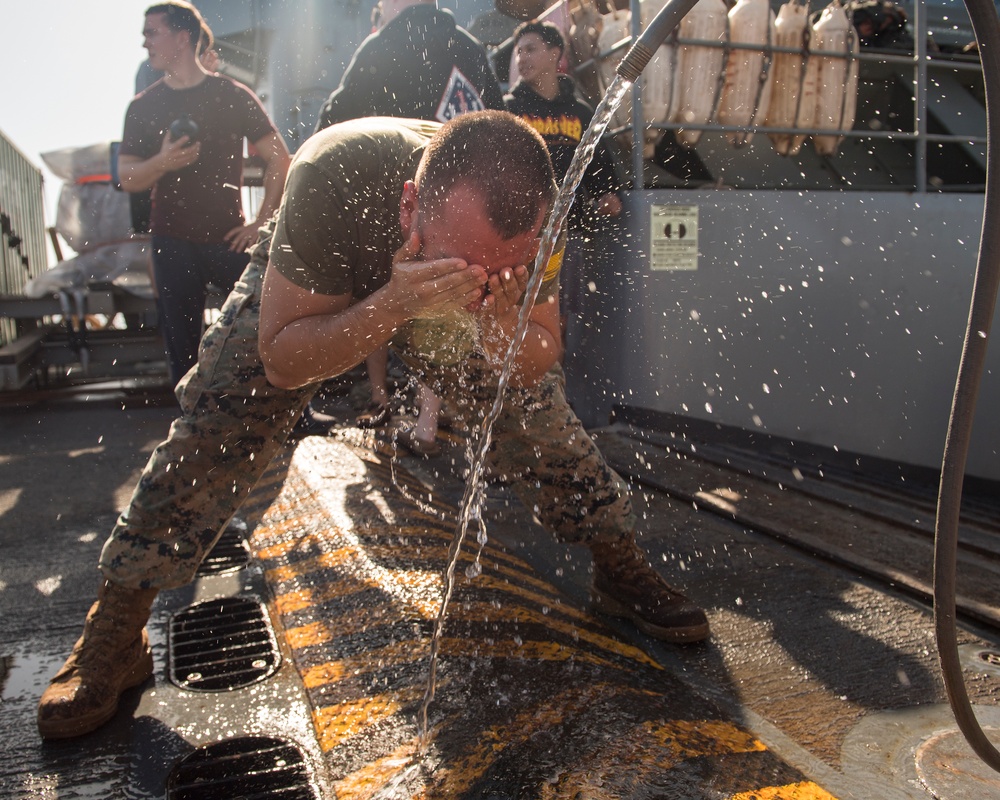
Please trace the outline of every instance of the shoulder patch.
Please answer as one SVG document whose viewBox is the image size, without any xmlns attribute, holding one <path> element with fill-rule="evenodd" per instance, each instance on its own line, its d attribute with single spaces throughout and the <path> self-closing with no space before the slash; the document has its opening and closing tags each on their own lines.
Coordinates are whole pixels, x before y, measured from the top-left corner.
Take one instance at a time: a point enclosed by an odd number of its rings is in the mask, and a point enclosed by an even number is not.
<svg viewBox="0 0 1000 800">
<path fill-rule="evenodd" d="M 564 256 L 565 248 L 564 243 L 558 250 L 551 255 L 546 266 L 543 278 L 543 282 L 548 282 L 554 279 L 560 272 Z"/>
<path fill-rule="evenodd" d="M 435 115 L 436 120 L 444 123 L 464 113 L 485 110 L 485 106 L 478 91 L 475 86 L 461 71 L 458 67 L 454 65 Z"/>
</svg>

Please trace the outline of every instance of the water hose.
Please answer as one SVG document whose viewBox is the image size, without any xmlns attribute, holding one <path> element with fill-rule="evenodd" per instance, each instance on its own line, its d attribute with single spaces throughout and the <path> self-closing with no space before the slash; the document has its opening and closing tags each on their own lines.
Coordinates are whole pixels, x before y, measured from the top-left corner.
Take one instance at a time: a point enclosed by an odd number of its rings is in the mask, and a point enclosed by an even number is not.
<svg viewBox="0 0 1000 800">
<path fill-rule="evenodd" d="M 670 0 L 657 14 L 630 48 L 616 69 L 617 74 L 630 83 L 634 83 L 660 46 L 698 0 Z"/>
<path fill-rule="evenodd" d="M 1000 754 L 982 730 L 971 706 L 959 659 L 956 626 L 956 586 L 957 548 L 963 480 L 978 391 L 985 366 L 985 359 L 1000 277 L 1000 226 L 990 223 L 996 220 L 999 188 L 995 179 L 998 135 L 995 104 L 1000 101 L 1000 21 L 992 0 L 965 0 L 978 45 L 983 70 L 987 115 L 987 176 L 981 240 L 968 323 L 956 383 L 942 463 L 935 531 L 935 551 L 933 584 L 936 638 L 946 692 L 959 729 L 976 754 L 993 769 L 1000 772 Z"/>
<path fill-rule="evenodd" d="M 944 683 L 951 707 L 959 728 L 976 754 L 993 769 L 1000 772 L 1000 754 L 985 735 L 971 707 L 958 653 L 955 615 L 956 557 L 963 480 L 977 397 L 985 365 L 985 359 L 1000 277 L 1000 225 L 990 225 L 997 215 L 998 188 L 991 167 L 997 155 L 996 102 L 1000 102 L 1000 19 L 991 0 L 965 0 L 979 49 L 985 85 L 987 120 L 987 178 L 980 247 L 973 288 L 969 319 L 957 377 L 942 463 L 936 522 L 933 589 L 936 638 Z M 617 74 L 632 83 L 636 80 L 659 47 L 697 0 L 671 0 L 658 13 L 631 47 L 617 68 Z"/>
</svg>

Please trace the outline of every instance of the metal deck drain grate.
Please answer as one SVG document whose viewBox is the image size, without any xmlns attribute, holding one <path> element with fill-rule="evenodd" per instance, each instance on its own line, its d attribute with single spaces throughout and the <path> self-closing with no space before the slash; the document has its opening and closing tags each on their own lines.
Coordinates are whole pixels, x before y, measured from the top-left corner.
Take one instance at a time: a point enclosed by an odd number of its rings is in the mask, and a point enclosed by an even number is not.
<svg viewBox="0 0 1000 800">
<path fill-rule="evenodd" d="M 260 602 L 241 597 L 230 597 L 210 600 L 189 607 L 171 617 L 168 640 L 170 681 L 183 689 L 213 692 L 235 689 L 261 681 L 274 673 L 280 664 L 278 645 L 266 608 Z"/>
<path fill-rule="evenodd" d="M 246 524 L 234 521 L 227 526 L 220 538 L 209 552 L 197 570 L 198 576 L 224 574 L 236 571 L 243 568 L 250 562 L 251 556 L 249 545 L 246 539 Z"/>
<path fill-rule="evenodd" d="M 187 756 L 175 765 L 167 780 L 167 800 L 263 800 L 270 797 L 279 800 L 319 800 L 303 751 L 293 743 L 269 737 L 244 737 L 224 741 L 202 747 Z"/>
</svg>

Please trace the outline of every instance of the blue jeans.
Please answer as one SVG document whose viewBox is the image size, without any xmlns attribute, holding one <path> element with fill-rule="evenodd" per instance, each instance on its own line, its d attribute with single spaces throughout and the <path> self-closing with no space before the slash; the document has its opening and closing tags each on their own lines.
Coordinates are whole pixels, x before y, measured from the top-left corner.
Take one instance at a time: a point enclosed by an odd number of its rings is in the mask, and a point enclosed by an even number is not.
<svg viewBox="0 0 1000 800">
<path fill-rule="evenodd" d="M 207 285 L 211 283 L 226 296 L 249 262 L 249 254 L 231 251 L 226 244 L 198 244 L 166 236 L 153 235 L 152 240 L 152 264 L 159 324 L 166 348 L 171 382 L 175 385 L 195 363 L 202 330 Z"/>
</svg>

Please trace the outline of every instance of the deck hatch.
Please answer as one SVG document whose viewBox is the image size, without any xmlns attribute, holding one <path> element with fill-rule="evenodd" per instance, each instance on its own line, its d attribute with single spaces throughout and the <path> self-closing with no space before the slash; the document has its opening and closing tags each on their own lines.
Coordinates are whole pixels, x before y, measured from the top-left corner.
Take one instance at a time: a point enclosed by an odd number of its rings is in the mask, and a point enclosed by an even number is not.
<svg viewBox="0 0 1000 800">
<path fill-rule="evenodd" d="M 171 618 L 168 637 L 170 681 L 182 688 L 195 691 L 220 692 L 247 686 L 265 679 L 277 670 L 281 659 L 276 637 L 265 606 L 256 600 L 240 597 L 225 597 L 198 603 L 178 612 Z"/>
<path fill-rule="evenodd" d="M 215 575 L 231 573 L 243 568 L 250 562 L 251 556 L 250 549 L 245 535 L 246 525 L 235 521 L 227 526 L 222 535 L 199 566 L 196 573 L 198 576 Z"/>
<path fill-rule="evenodd" d="M 214 800 L 224 798 L 231 800 L 255 800 L 269 798 L 280 800 L 320 800 L 303 752 L 296 744 L 275 738 L 251 736 L 226 740 L 199 748 L 178 762 L 171 771 L 167 783 L 167 800 Z"/>
</svg>

